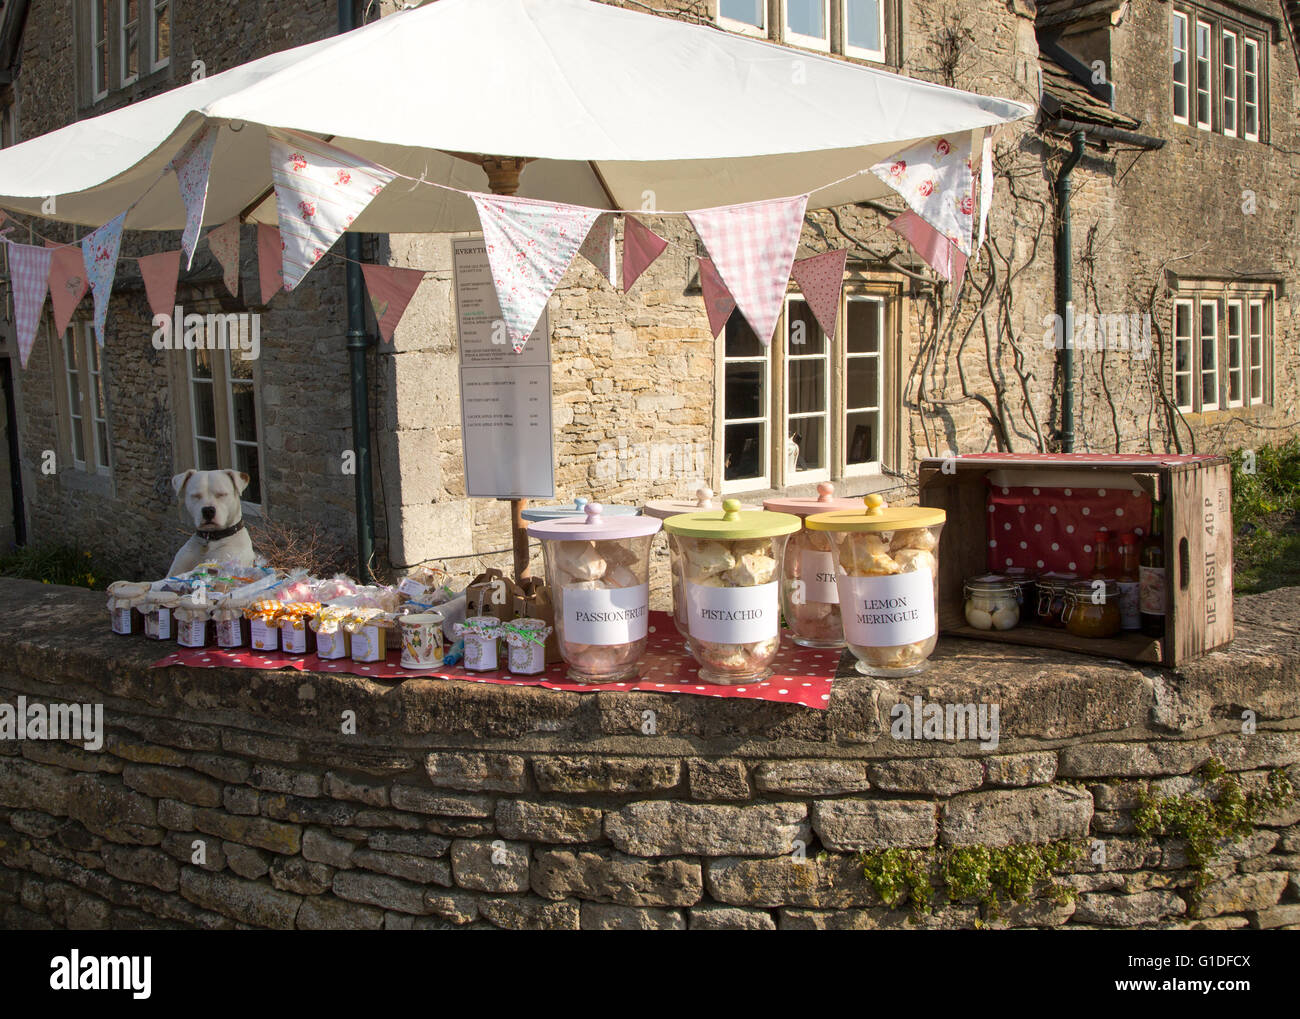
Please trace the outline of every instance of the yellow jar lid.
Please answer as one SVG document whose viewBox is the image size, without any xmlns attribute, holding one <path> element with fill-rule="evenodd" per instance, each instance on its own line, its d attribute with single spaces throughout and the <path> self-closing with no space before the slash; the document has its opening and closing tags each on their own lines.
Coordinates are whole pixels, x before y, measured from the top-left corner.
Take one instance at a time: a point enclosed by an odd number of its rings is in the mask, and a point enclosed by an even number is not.
<svg viewBox="0 0 1300 1019">
<path fill-rule="evenodd" d="M 727 499 L 722 503 L 722 510 L 717 510 L 680 514 L 667 518 L 663 525 L 665 531 L 687 537 L 714 540 L 742 540 L 769 537 L 793 533 L 801 529 L 801 519 L 796 515 L 759 510 L 742 510 L 739 500 Z"/>
<path fill-rule="evenodd" d="M 847 510 L 811 515 L 805 521 L 807 528 L 815 531 L 870 532 L 890 531 L 933 526 L 946 522 L 946 511 L 929 507 L 885 507 L 883 500 L 878 494 L 872 493 L 864 498 L 864 508 L 860 510 Z"/>
</svg>

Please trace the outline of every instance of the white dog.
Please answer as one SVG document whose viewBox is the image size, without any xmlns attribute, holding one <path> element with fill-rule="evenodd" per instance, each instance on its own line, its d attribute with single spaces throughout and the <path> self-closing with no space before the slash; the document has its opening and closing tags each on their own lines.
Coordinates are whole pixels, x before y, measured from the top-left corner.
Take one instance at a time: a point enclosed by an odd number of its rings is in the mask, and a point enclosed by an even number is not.
<svg viewBox="0 0 1300 1019">
<path fill-rule="evenodd" d="M 176 576 L 192 569 L 202 562 L 215 561 L 254 565 L 255 557 L 251 539 L 242 519 L 241 494 L 249 484 L 249 475 L 231 470 L 198 471 L 192 469 L 173 476 L 172 485 L 179 498 L 183 513 L 194 522 L 195 533 L 177 553 L 169 569 L 169 576 Z"/>
</svg>

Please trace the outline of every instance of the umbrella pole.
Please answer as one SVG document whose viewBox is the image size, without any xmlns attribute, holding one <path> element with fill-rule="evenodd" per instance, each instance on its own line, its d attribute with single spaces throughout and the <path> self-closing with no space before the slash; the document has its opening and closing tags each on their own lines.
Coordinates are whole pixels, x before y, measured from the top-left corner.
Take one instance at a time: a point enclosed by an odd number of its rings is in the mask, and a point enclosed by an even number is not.
<svg viewBox="0 0 1300 1019">
<path fill-rule="evenodd" d="M 479 161 L 488 177 L 491 193 L 511 196 L 518 191 L 520 173 L 529 160 L 520 158 L 489 156 L 482 156 Z M 522 588 L 531 578 L 528 534 L 522 512 L 527 505 L 527 499 L 511 499 L 511 517 L 513 560 L 515 580 Z"/>
</svg>

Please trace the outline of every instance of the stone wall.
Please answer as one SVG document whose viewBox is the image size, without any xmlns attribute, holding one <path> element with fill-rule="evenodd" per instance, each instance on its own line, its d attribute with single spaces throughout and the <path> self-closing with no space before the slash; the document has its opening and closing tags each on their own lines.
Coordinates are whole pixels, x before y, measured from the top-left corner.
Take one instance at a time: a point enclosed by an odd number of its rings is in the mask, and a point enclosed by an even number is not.
<svg viewBox="0 0 1300 1019">
<path fill-rule="evenodd" d="M 7 928 L 253 927 L 751 928 L 907 927 L 907 903 L 889 908 L 862 874 L 858 851 L 1076 841 L 1084 852 L 1057 877 L 1073 896 L 1004 904 L 996 918 L 974 901 L 937 902 L 921 924 L 946 927 L 1280 927 L 1300 925 L 1300 804 L 1293 800 L 1261 816 L 1248 837 L 1223 843 L 1191 916 L 1193 872 L 1184 843 L 1135 836 L 1132 812 L 1144 794 L 1180 795 L 1196 787 L 1195 770 L 1215 757 L 1245 789 L 1258 789 L 1275 768 L 1300 777 L 1300 696 L 1297 692 L 1294 590 L 1241 599 L 1237 644 L 1174 672 L 968 641 L 942 640 L 930 674 L 885 684 L 842 672 L 825 710 L 733 699 L 605 692 L 586 694 L 414 679 L 393 686 L 351 676 L 213 669 L 148 670 L 162 646 L 108 633 L 99 595 L 8 580 L 0 585 L 0 703 L 102 703 L 107 734 L 99 752 L 64 742 L 0 740 L 0 924 Z M 893 738 L 894 704 L 996 704 L 1001 712 L 998 744 Z M 1256 712 L 1258 732 L 1241 734 L 1243 708 Z"/>
</svg>

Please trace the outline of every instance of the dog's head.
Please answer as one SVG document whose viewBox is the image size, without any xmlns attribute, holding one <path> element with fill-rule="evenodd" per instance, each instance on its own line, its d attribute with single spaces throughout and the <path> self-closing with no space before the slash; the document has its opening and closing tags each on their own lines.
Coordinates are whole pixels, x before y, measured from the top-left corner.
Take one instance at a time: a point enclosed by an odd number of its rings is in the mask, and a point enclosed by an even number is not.
<svg viewBox="0 0 1300 1019">
<path fill-rule="evenodd" d="M 195 529 L 201 532 L 222 530 L 235 524 L 242 516 L 241 494 L 248 486 L 250 479 L 247 474 L 229 470 L 198 471 L 193 469 L 173 476 L 172 483 L 184 513 L 192 519 Z"/>
</svg>

